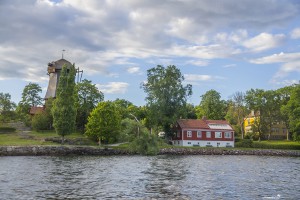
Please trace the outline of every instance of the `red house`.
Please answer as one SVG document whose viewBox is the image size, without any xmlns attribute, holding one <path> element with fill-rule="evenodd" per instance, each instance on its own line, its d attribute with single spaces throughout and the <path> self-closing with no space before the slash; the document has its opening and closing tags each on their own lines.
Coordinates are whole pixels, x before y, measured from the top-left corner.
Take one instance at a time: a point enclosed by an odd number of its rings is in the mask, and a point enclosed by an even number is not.
<svg viewBox="0 0 300 200">
<path fill-rule="evenodd" d="M 176 135 L 172 138 L 173 145 L 180 146 L 191 146 L 212 147 L 234 147 L 234 130 L 228 122 L 224 120 L 217 120 L 195 119 L 181 119 L 177 121 L 176 126 Z"/>
</svg>

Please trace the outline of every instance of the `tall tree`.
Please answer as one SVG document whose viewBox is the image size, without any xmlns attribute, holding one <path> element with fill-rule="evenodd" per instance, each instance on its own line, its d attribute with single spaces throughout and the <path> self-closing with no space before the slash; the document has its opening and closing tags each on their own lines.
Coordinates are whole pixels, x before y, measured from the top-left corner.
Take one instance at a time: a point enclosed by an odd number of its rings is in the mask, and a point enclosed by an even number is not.
<svg viewBox="0 0 300 200">
<path fill-rule="evenodd" d="M 86 130 L 85 134 L 90 137 L 94 138 L 98 140 L 99 145 L 101 145 L 101 141 L 109 142 L 112 141 L 116 141 L 118 136 L 121 125 L 121 117 L 118 111 L 118 109 L 116 105 L 112 102 L 108 101 L 104 102 L 100 102 L 97 106 L 91 113 L 88 119 L 88 122 L 86 126 Z"/>
<path fill-rule="evenodd" d="M 13 110 L 15 109 L 16 105 L 15 103 L 11 101 L 11 95 L 8 93 L 0 93 L 0 121 L 9 121 L 12 117 L 13 119 L 14 113 L 13 115 L 14 111 Z"/>
<path fill-rule="evenodd" d="M 245 98 L 248 109 L 254 111 L 255 119 L 252 129 L 258 134 L 259 140 L 263 137 L 264 134 L 267 130 L 267 126 L 265 118 L 266 114 L 265 110 L 266 100 L 264 93 L 265 91 L 261 89 L 251 89 L 246 92 L 246 94 Z"/>
<path fill-rule="evenodd" d="M 245 102 L 245 94 L 242 92 L 237 92 L 233 94 L 231 101 L 228 102 L 228 109 L 225 119 L 226 117 L 226 120 L 230 121 L 231 124 L 235 124 L 236 130 L 236 131 L 240 133 L 242 137 L 243 140 L 244 136 L 243 125 L 244 117 L 248 114 L 248 110 L 246 109 Z"/>
<path fill-rule="evenodd" d="M 88 80 L 84 79 L 84 80 L 76 85 L 76 89 L 78 93 L 78 106 L 76 124 L 77 128 L 78 128 L 84 132 L 84 128 L 87 122 L 88 117 L 91 111 L 95 108 L 98 103 L 104 100 L 104 96 L 102 92 L 98 90 L 95 84 L 92 84 L 92 82 Z"/>
<path fill-rule="evenodd" d="M 53 125 L 58 135 L 62 135 L 62 144 L 64 141 L 64 136 L 70 134 L 74 131 L 76 118 L 76 107 L 75 102 L 76 104 L 77 94 L 75 88 L 75 75 L 76 73 L 75 66 L 71 66 L 69 69 L 66 65 L 64 65 L 61 72 L 59 81 L 56 93 L 56 98 L 53 104 L 52 112 L 53 116 Z"/>
<path fill-rule="evenodd" d="M 221 101 L 221 97 L 220 93 L 213 89 L 208 91 L 203 95 L 200 97 L 202 98 L 200 104 L 196 109 L 197 110 L 196 113 L 198 118 L 206 117 L 208 119 L 216 120 L 220 120 L 224 119 L 227 111 L 227 106 L 226 101 L 222 100 Z"/>
<path fill-rule="evenodd" d="M 286 105 L 282 107 L 282 111 L 285 113 L 287 113 L 289 121 L 289 125 L 290 129 L 293 134 L 294 141 L 295 140 L 296 140 L 300 141 L 300 84 L 298 84 L 292 89 L 290 99 Z"/>
<path fill-rule="evenodd" d="M 192 86 L 188 84 L 189 85 L 184 86 L 182 82 L 184 81 L 184 77 L 176 66 L 172 65 L 165 67 L 158 65 L 157 67 L 147 70 L 147 82 L 142 85 L 143 88 L 147 95 L 146 99 L 149 110 L 148 121 L 152 126 L 162 126 L 164 131 L 168 137 L 172 135 L 172 126 L 178 118 L 185 118 L 187 114 L 186 110 L 187 98 L 192 95 Z"/>
</svg>

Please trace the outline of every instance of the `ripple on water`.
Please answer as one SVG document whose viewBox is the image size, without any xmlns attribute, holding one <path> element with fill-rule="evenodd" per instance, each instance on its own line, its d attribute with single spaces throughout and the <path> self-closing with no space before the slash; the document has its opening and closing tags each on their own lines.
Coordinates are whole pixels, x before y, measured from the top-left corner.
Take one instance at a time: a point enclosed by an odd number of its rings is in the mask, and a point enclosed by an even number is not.
<svg viewBox="0 0 300 200">
<path fill-rule="evenodd" d="M 298 199 L 300 193 L 296 188 L 300 188 L 299 158 L 266 157 L 250 156 L 172 156 L 162 155 L 153 157 L 135 156 L 111 156 L 107 157 L 89 156 L 59 157 L 0 157 L 0 199 L 126 199 L 256 199 L 277 198 L 279 194 L 281 199 Z"/>
</svg>

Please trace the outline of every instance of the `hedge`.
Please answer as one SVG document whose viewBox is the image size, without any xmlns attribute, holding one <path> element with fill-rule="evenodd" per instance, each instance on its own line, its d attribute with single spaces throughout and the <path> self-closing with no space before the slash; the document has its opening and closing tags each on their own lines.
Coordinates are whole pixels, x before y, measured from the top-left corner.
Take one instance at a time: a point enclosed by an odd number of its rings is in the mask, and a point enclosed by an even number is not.
<svg viewBox="0 0 300 200">
<path fill-rule="evenodd" d="M 300 144 L 296 145 L 298 144 L 269 144 L 258 142 L 254 142 L 253 145 L 254 148 L 267 149 L 283 149 L 296 150 L 300 150 Z"/>
<path fill-rule="evenodd" d="M 16 130 L 16 128 L 10 127 L 0 127 L 0 133 L 2 133 L 15 132 Z"/>
</svg>

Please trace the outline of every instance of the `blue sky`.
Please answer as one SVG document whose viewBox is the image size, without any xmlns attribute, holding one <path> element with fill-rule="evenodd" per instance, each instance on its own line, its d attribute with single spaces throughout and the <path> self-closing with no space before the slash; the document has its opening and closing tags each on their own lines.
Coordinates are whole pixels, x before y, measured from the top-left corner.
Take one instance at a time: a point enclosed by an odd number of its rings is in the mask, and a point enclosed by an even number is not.
<svg viewBox="0 0 300 200">
<path fill-rule="evenodd" d="M 0 92 L 10 93 L 14 102 L 18 103 L 21 99 L 21 94 L 24 87 L 30 82 L 38 83 L 43 89 L 41 96 L 45 95 L 48 82 L 47 69 L 47 63 L 60 59 L 63 49 L 65 49 L 64 58 L 84 70 L 83 78 L 90 80 L 105 94 L 105 100 L 126 99 L 137 105 L 145 105 L 145 94 L 139 85 L 147 80 L 147 70 L 158 65 L 176 65 L 181 71 L 185 78 L 184 84 L 193 84 L 193 95 L 187 102 L 197 105 L 201 100 L 200 96 L 210 89 L 214 89 L 219 92 L 224 100 L 229 99 L 231 95 L 238 91 L 245 92 L 251 88 L 270 89 L 275 89 L 299 82 L 300 68 L 300 1 L 294 0 L 228 0 L 224 1 L 218 0 L 142 0 L 62 0 L 58 1 L 42 0 L 0 0 Z"/>
</svg>

